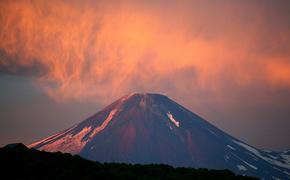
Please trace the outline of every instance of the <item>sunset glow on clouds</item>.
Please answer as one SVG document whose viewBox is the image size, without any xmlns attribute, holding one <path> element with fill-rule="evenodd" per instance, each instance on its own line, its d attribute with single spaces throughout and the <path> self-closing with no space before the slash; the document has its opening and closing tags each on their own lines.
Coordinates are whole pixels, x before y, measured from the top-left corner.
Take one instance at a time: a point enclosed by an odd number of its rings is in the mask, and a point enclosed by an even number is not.
<svg viewBox="0 0 290 180">
<path fill-rule="evenodd" d="M 290 98 L 290 21 L 289 4 L 254 1 L 142 1 L 47 1 L 43 0 L 27 1 L 9 1 L 1 0 L 0 5 L 0 74 L 6 74 L 33 77 L 35 84 L 49 96 L 58 102 L 86 101 L 97 101 L 102 104 L 107 104 L 119 97 L 132 91 L 159 92 L 165 93 L 177 99 L 183 99 L 183 103 L 202 112 L 206 108 L 208 103 L 230 110 L 243 104 L 246 96 L 254 101 L 250 104 L 259 105 L 271 102 L 285 107 L 285 102 L 278 102 L 277 98 L 286 100 Z M 279 94 L 280 90 L 287 93 Z"/>
<path fill-rule="evenodd" d="M 267 22 L 267 17 L 271 8 L 264 7 L 260 4 L 246 3 L 242 5 L 234 4 L 229 1 L 223 6 L 213 3 L 205 7 L 205 2 L 197 1 L 191 3 L 176 1 L 171 1 L 166 4 L 162 2 L 138 2 L 120 1 L 119 3 L 106 1 L 102 2 L 88 1 L 82 2 L 60 1 L 1 1 L 1 17 L 0 46 L 2 54 L 10 58 L 1 59 L 1 68 L 10 68 L 5 64 L 13 63 L 20 67 L 32 68 L 36 64 L 43 66 L 46 72 L 37 78 L 37 83 L 52 97 L 57 100 L 79 100 L 100 98 L 106 96 L 117 97 L 134 90 L 166 90 L 158 79 L 166 78 L 171 79 L 177 71 L 182 74 L 191 71 L 193 75 L 183 76 L 169 83 L 176 89 L 176 93 L 182 92 L 184 87 L 178 87 L 178 81 L 195 81 L 198 88 L 212 89 L 214 93 L 221 95 L 226 92 L 220 92 L 219 85 L 225 78 L 238 86 L 248 86 L 257 81 L 264 83 L 270 86 L 281 86 L 290 87 L 289 38 L 289 25 L 285 27 L 277 21 L 272 25 Z M 138 80 L 139 87 L 135 87 Z"/>
</svg>

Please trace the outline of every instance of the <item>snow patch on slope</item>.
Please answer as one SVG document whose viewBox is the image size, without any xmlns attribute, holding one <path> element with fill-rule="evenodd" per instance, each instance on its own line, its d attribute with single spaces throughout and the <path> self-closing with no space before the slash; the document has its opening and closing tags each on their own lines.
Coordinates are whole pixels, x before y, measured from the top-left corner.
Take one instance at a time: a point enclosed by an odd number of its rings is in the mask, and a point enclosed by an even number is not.
<svg viewBox="0 0 290 180">
<path fill-rule="evenodd" d="M 225 161 L 228 161 L 230 158 L 230 156 L 226 154 L 224 157 Z"/>
<path fill-rule="evenodd" d="M 84 146 L 97 134 L 106 128 L 118 110 L 115 109 L 110 112 L 108 116 L 101 125 L 93 129 L 91 126 L 85 127 L 79 132 L 76 134 L 71 133 L 70 131 L 74 130 L 75 127 L 68 129 L 65 131 L 59 134 L 51 136 L 45 139 L 35 143 L 34 143 L 28 146 L 31 147 L 35 147 L 42 144 L 46 144 L 39 149 L 51 152 L 61 151 L 70 153 L 75 154 L 79 153 Z M 84 137 L 89 134 L 89 137 L 85 140 L 84 141 Z M 57 138 L 62 136 L 64 135 L 65 136 L 59 139 Z M 50 142 L 47 144 L 44 143 Z"/>
<path fill-rule="evenodd" d="M 227 151 L 229 152 L 235 157 L 242 162 L 253 169 L 255 170 L 259 169 L 257 167 L 247 162 L 232 152 L 231 151 Z"/>
<path fill-rule="evenodd" d="M 237 150 L 235 148 L 229 145 L 227 145 L 227 147 L 233 150 Z"/>
<path fill-rule="evenodd" d="M 278 157 L 276 156 L 270 155 L 272 154 L 266 154 L 273 159 L 278 159 Z"/>
<path fill-rule="evenodd" d="M 167 114 L 167 115 L 171 122 L 175 124 L 175 126 L 179 127 L 179 121 L 175 120 L 173 116 L 169 111 Z"/>
<path fill-rule="evenodd" d="M 48 142 L 58 138 L 59 137 L 67 133 L 73 129 L 74 128 L 75 128 L 75 126 L 73 127 L 59 133 L 60 134 L 55 134 L 50 136 L 46 138 L 36 142 L 29 145 L 28 146 L 29 148 L 33 148 L 37 146 Z"/>
<path fill-rule="evenodd" d="M 70 134 L 68 134 L 60 139 L 57 140 L 49 144 L 43 146 L 41 149 L 46 151 L 53 152 L 59 151 L 59 149 L 69 153 L 75 154 L 79 153 L 82 148 L 86 143 L 87 142 L 82 140 L 84 136 L 88 134 L 91 130 L 91 127 L 85 127 L 83 130 L 78 133 L 74 135 Z"/>
<path fill-rule="evenodd" d="M 237 140 L 231 140 L 235 143 L 248 150 L 257 156 L 266 161 L 270 163 L 271 164 L 279 166 L 285 168 L 290 169 L 290 164 L 285 163 L 285 162 L 283 163 L 274 159 L 272 159 L 268 157 L 263 156 L 259 151 L 252 147 L 241 142 L 235 141 Z"/>
<path fill-rule="evenodd" d="M 122 98 L 121 101 L 123 102 L 130 98 L 131 97 L 137 94 L 138 93 L 131 93 L 127 95 Z"/>
<path fill-rule="evenodd" d="M 217 137 L 219 136 L 213 131 L 209 129 L 207 129 L 210 133 Z"/>
<path fill-rule="evenodd" d="M 101 125 L 101 126 L 96 127 L 90 135 L 89 138 L 89 140 L 95 136 L 97 134 L 106 128 L 110 121 L 111 121 L 118 110 L 115 109 L 111 111 L 108 116 L 105 120 Z"/>
<path fill-rule="evenodd" d="M 39 145 L 40 144 L 44 143 L 49 140 L 56 136 L 55 134 L 53 135 L 52 135 L 46 138 L 31 144 L 26 147 L 31 148 L 32 148 Z"/>
<path fill-rule="evenodd" d="M 241 165 L 237 165 L 237 168 L 241 171 L 246 171 L 247 169 L 245 166 Z"/>
<path fill-rule="evenodd" d="M 288 164 L 290 164 L 290 155 L 286 154 L 281 154 L 281 158 L 282 157 L 284 162 Z"/>
<path fill-rule="evenodd" d="M 255 170 L 259 169 L 257 167 L 245 161 L 243 161 L 244 163 L 253 169 Z"/>
<path fill-rule="evenodd" d="M 290 176 L 290 173 L 286 171 L 283 171 L 283 173 L 289 176 Z"/>
</svg>

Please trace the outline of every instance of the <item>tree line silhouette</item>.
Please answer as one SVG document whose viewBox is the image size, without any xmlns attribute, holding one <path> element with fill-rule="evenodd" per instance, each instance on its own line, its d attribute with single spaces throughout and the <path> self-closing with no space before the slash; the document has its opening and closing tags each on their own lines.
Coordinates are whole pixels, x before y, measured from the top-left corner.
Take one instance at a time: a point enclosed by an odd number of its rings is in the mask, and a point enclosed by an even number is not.
<svg viewBox="0 0 290 180">
<path fill-rule="evenodd" d="M 10 144 L 0 149 L 0 158 L 1 168 L 0 179 L 57 179 L 70 180 L 79 179 L 83 180 L 100 179 L 138 179 L 142 180 L 153 179 L 160 179 L 167 180 L 180 179 L 184 180 L 189 179 L 255 179 L 257 178 L 237 175 L 228 170 L 213 170 L 205 169 L 183 168 L 175 168 L 168 165 L 160 164 L 151 164 L 147 165 L 116 163 L 101 163 L 87 160 L 77 155 L 70 155 L 72 154 L 58 152 L 54 153 L 46 152 L 28 148 L 19 142 L 18 144 Z"/>
</svg>

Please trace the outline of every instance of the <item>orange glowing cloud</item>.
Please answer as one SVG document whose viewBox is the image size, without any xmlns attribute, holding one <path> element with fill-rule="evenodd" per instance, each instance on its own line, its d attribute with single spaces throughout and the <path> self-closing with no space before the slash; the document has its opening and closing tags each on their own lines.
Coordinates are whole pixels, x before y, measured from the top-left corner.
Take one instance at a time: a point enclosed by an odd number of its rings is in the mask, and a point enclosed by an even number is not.
<svg viewBox="0 0 290 180">
<path fill-rule="evenodd" d="M 132 91 L 161 91 L 182 93 L 186 91 L 209 89 L 214 93 L 223 98 L 227 94 L 221 87 L 225 80 L 242 87 L 249 86 L 254 82 L 261 81 L 270 86 L 283 86 L 290 87 L 290 77 L 289 54 L 283 54 L 290 51 L 290 46 L 286 44 L 281 54 L 279 50 L 280 36 L 284 43 L 290 39 L 285 27 L 279 24 L 274 38 L 268 37 L 269 32 L 265 29 L 268 25 L 263 17 L 265 14 L 264 9 L 260 10 L 258 5 L 247 5 L 241 6 L 229 3 L 225 6 L 214 5 L 199 1 L 193 2 L 182 1 L 171 2 L 166 5 L 161 3 L 119 1 L 121 2 L 99 1 L 0 1 L 0 49 L 10 58 L 0 59 L 0 66 L 8 68 L 7 61 L 11 61 L 21 67 L 30 67 L 37 63 L 45 67 L 46 73 L 37 77 L 36 83 L 52 97 L 57 100 L 86 100 L 91 99 L 105 102 L 109 99 L 115 98 Z M 267 51 L 274 51 L 270 56 Z"/>
</svg>

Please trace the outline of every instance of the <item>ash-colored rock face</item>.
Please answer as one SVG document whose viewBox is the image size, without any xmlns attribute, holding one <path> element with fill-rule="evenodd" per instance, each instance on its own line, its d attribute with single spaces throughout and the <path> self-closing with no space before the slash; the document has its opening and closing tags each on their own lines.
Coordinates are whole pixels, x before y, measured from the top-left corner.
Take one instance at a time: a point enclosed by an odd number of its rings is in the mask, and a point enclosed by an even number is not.
<svg viewBox="0 0 290 180">
<path fill-rule="evenodd" d="M 280 179 L 290 178 L 289 156 L 286 151 L 281 153 L 275 152 L 267 152 L 257 149 L 242 142 L 234 138 L 220 130 L 190 111 L 163 95 L 146 93 L 135 93 L 124 96 L 99 112 L 80 123 L 62 132 L 39 141 L 30 145 L 29 147 L 52 152 L 58 151 L 67 152 L 80 155 L 88 159 L 103 162 L 114 162 L 137 163 L 147 164 L 148 163 L 158 163 L 169 164 L 175 166 L 198 167 L 217 169 L 229 169 L 238 174 L 254 176 L 267 179 L 282 178 Z"/>
</svg>

